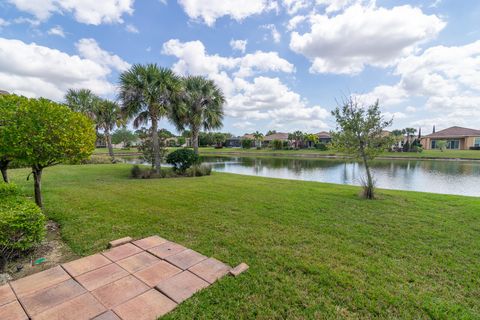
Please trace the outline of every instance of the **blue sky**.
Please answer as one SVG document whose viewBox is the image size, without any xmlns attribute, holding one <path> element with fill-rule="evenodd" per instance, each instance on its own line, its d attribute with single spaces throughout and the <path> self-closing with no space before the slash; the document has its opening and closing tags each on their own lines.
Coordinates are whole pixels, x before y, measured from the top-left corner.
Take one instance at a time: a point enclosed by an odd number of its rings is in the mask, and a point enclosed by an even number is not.
<svg viewBox="0 0 480 320">
<path fill-rule="evenodd" d="M 428 0 L 421 1 L 355 0 L 246 0 L 241 2 L 222 0 L 35 0 L 1 0 L 0 5 L 0 89 L 29 96 L 42 96 L 60 101 L 67 88 L 88 88 L 103 96 L 114 98 L 118 75 L 132 64 L 153 62 L 170 67 L 180 74 L 202 74 L 216 81 L 227 96 L 226 114 L 224 131 L 240 134 L 257 130 L 265 132 L 271 129 L 282 131 L 300 130 L 310 132 L 333 129 L 334 124 L 330 111 L 344 95 L 355 94 L 365 105 L 379 99 L 386 116 L 394 116 L 394 128 L 413 126 L 429 133 L 434 124 L 438 129 L 453 125 L 480 128 L 480 1 Z M 164 127 L 173 128 L 164 121 Z"/>
</svg>

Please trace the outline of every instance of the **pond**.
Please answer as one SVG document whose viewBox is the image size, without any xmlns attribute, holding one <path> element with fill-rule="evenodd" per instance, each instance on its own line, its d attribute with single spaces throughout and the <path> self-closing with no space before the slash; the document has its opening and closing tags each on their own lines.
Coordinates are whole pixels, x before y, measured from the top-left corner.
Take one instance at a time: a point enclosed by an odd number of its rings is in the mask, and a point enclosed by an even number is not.
<svg viewBox="0 0 480 320">
<path fill-rule="evenodd" d="M 480 196 L 480 162 L 468 161 L 413 160 L 378 160 L 371 163 L 375 178 L 377 187 L 388 189 L 406 190 L 426 192 L 473 196 Z M 214 171 L 257 176 L 332 183 L 354 185 L 360 185 L 365 173 L 363 165 L 357 162 L 334 159 L 307 159 L 267 157 L 208 156 L 202 157 L 202 161 L 211 165 Z M 128 163 L 135 163 L 131 159 Z"/>
</svg>

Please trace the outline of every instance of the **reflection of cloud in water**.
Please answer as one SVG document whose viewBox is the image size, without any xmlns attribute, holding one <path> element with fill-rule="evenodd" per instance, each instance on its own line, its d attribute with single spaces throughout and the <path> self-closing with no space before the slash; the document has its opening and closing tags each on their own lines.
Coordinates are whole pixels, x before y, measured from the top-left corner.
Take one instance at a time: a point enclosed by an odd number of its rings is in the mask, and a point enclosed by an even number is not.
<svg viewBox="0 0 480 320">
<path fill-rule="evenodd" d="M 378 187 L 382 188 L 465 195 L 480 196 L 480 162 L 451 161 L 407 160 L 379 160 L 372 163 L 372 167 Z M 280 178 L 346 184 L 359 185 L 365 173 L 362 165 L 356 162 L 328 159 L 296 159 L 274 158 L 218 157 L 204 157 L 204 161 L 210 163 L 215 171 Z"/>
</svg>

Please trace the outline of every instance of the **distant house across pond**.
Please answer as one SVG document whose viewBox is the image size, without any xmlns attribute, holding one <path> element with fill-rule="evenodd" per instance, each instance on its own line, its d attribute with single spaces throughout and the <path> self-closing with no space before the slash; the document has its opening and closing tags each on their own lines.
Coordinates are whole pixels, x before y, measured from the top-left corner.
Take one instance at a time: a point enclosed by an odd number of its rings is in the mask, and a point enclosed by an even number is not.
<svg viewBox="0 0 480 320">
<path fill-rule="evenodd" d="M 425 150 L 437 149 L 437 141 L 444 140 L 442 141 L 447 141 L 447 149 L 467 150 L 472 149 L 480 149 L 480 130 L 455 126 L 424 136 L 422 139 L 422 144 Z"/>
<path fill-rule="evenodd" d="M 320 143 L 327 144 L 331 142 L 331 136 L 329 132 L 323 131 L 316 134 L 318 138 L 318 142 Z"/>
</svg>

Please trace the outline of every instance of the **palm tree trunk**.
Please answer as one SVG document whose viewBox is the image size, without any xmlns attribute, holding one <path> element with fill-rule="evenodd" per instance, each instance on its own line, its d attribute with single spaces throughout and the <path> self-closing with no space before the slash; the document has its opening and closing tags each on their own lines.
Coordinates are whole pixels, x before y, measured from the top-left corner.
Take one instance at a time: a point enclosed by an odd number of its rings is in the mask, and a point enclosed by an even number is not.
<svg viewBox="0 0 480 320">
<path fill-rule="evenodd" d="M 160 144 L 158 134 L 158 123 L 157 119 L 152 117 L 151 119 L 152 125 L 152 138 L 154 157 L 154 167 L 156 174 L 160 174 L 161 167 L 160 148 Z"/>
<path fill-rule="evenodd" d="M 109 155 L 111 158 L 112 162 L 116 161 L 115 160 L 115 159 L 112 142 L 111 136 L 109 128 L 106 128 L 105 131 L 105 137 L 108 149 Z"/>
<path fill-rule="evenodd" d="M 41 208 L 43 208 L 43 198 L 41 192 L 41 180 L 43 168 L 32 167 L 32 171 L 34 176 L 34 185 L 35 201 L 37 205 Z"/>
<path fill-rule="evenodd" d="M 196 128 L 192 128 L 192 140 L 194 151 L 194 153 L 198 155 L 199 153 L 199 130 Z"/>
</svg>

